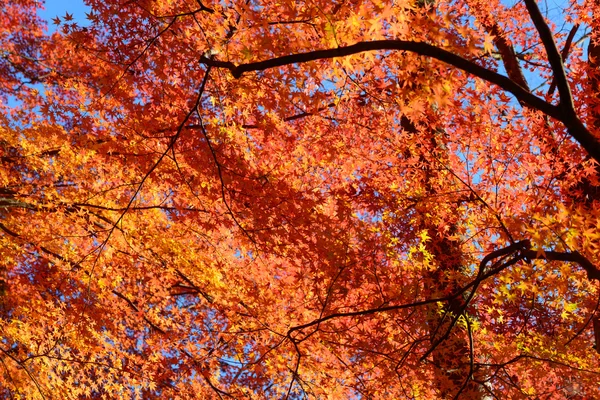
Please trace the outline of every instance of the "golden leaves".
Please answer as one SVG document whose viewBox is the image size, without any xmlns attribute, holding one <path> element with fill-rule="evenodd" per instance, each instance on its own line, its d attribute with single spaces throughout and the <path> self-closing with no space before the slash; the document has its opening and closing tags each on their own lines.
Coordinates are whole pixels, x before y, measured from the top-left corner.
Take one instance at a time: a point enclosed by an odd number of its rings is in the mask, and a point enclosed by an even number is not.
<svg viewBox="0 0 600 400">
<path fill-rule="evenodd" d="M 19 375 L 17 393 L 39 396 L 24 366 L 53 397 L 208 397 L 214 396 L 348 398 L 457 397 L 456 381 L 466 382 L 464 398 L 478 381 L 499 398 L 541 393 L 545 384 L 531 378 L 542 375 L 556 386 L 565 382 L 542 362 L 522 357 L 557 357 L 576 371 L 598 364 L 582 345 L 590 339 L 584 324 L 594 310 L 597 291 L 577 265 L 560 261 L 526 260 L 524 247 L 511 247 L 528 239 L 538 253 L 577 250 L 593 261 L 598 258 L 600 218 L 595 207 L 565 200 L 568 190 L 584 177 L 592 185 L 598 182 L 594 165 L 586 161 L 576 170 L 577 149 L 558 125 L 518 105 L 495 87 L 430 59 L 399 51 L 371 52 L 256 71 L 235 79 L 222 69 L 197 62 L 202 53 L 219 65 L 253 62 L 378 39 L 398 39 L 437 45 L 490 71 L 495 70 L 494 41 L 499 37 L 473 28 L 489 11 L 489 3 L 439 3 L 417 7 L 413 2 L 222 2 L 218 4 L 178 1 L 125 2 L 96 1 L 89 30 L 47 40 L 43 53 L 53 72 L 38 93 L 24 90 L 23 103 L 4 116 L 0 129 L 2 254 L 7 294 L 2 296 L 1 320 L 11 372 Z M 524 49 L 538 43 L 528 24 L 504 30 Z M 498 10 L 500 26 L 506 26 L 516 11 Z M 581 332 L 567 352 L 564 342 L 574 332 Z M 497 365 L 507 376 L 489 373 L 486 365 Z M 487 255 L 514 248 L 481 266 Z M 446 336 L 435 348 L 433 338 Z"/>
</svg>

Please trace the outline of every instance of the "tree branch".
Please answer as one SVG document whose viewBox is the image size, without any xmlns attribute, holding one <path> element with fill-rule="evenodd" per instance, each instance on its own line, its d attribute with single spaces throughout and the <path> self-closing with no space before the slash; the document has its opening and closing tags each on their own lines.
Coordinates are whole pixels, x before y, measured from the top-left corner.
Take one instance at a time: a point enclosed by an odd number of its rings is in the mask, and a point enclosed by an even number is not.
<svg viewBox="0 0 600 400">
<path fill-rule="evenodd" d="M 318 50 L 288 55 L 251 63 L 236 65 L 232 62 L 213 60 L 201 55 L 200 62 L 209 66 L 229 69 L 235 78 L 239 78 L 244 72 L 260 71 L 283 66 L 323 59 L 330 59 L 338 57 L 343 57 L 369 51 L 395 50 L 400 51 L 408 51 L 422 56 L 426 56 L 448 64 L 482 79 L 495 84 L 514 95 L 519 100 L 527 104 L 531 107 L 560 120 L 560 113 L 557 107 L 532 94 L 525 88 L 505 76 L 490 70 L 460 56 L 435 46 L 422 42 L 398 40 L 374 40 L 376 41 L 359 42 L 353 45 L 329 49 Z"/>
<path fill-rule="evenodd" d="M 571 252 L 564 252 L 550 251 L 540 252 L 528 249 L 529 250 L 521 250 L 521 254 L 528 259 L 540 259 L 552 261 L 557 261 L 574 262 L 578 264 L 587 272 L 587 276 L 589 280 L 596 280 L 600 281 L 600 270 L 585 257 L 577 251 Z"/>
<path fill-rule="evenodd" d="M 153 329 L 163 335 L 167 333 L 147 318 L 144 312 L 140 311 L 138 307 L 135 304 L 135 303 L 130 300 L 124 295 L 116 290 L 112 290 L 112 293 L 116 295 L 118 297 L 126 302 L 129 306 L 131 308 L 139 315 L 141 315 L 142 319 Z"/>
<path fill-rule="evenodd" d="M 351 55 L 369 51 L 383 51 L 387 50 L 406 51 L 432 58 L 450 65 L 479 78 L 496 85 L 515 96 L 519 102 L 531 108 L 539 111 L 563 123 L 567 128 L 572 137 L 579 143 L 590 156 L 600 163 L 600 143 L 590 132 L 576 115 L 561 59 L 549 29 L 542 18 L 541 22 L 545 25 L 539 27 L 540 34 L 549 54 L 549 58 L 557 79 L 557 84 L 561 97 L 560 105 L 556 106 L 533 94 L 519 84 L 507 77 L 448 51 L 426 43 L 400 40 L 380 40 L 361 42 L 348 46 L 288 55 L 251 63 L 236 65 L 232 62 L 216 60 L 201 56 L 199 62 L 212 67 L 229 69 L 234 77 L 239 78 L 244 72 L 261 71 L 278 67 L 324 59 L 329 59 Z M 539 15 L 539 10 L 534 2 L 535 8 Z M 525 0 L 530 2 L 535 0 Z"/>
<path fill-rule="evenodd" d="M 292 338 L 291 335 L 294 331 L 299 331 L 322 323 L 332 319 L 346 317 L 352 317 L 363 316 L 385 312 L 395 311 L 441 302 L 446 301 L 457 296 L 446 296 L 448 297 L 436 298 L 398 305 L 394 305 L 369 309 L 359 311 L 334 313 L 314 320 L 304 324 L 292 327 L 288 330 L 287 337 Z"/>
<path fill-rule="evenodd" d="M 494 36 L 493 42 L 496 46 L 503 62 L 504 67 L 507 73 L 508 77 L 528 91 L 531 91 L 522 70 L 519 64 L 517 56 L 512 45 L 503 35 L 497 23 L 485 27 L 490 34 Z"/>
<path fill-rule="evenodd" d="M 542 14 L 535 0 L 524 0 L 526 6 L 532 20 L 538 32 L 543 45 L 546 51 L 553 73 L 560 96 L 560 105 L 566 113 L 575 114 L 573 99 L 567 79 L 563 64 L 563 60 L 554 40 L 553 35 Z"/>
<path fill-rule="evenodd" d="M 292 327 L 288 330 L 287 337 L 292 338 L 291 334 L 295 331 L 299 331 L 320 324 L 329 320 L 338 318 L 363 316 L 417 307 L 439 302 L 445 302 L 456 298 L 472 288 L 463 308 L 456 318 L 465 312 L 477 289 L 481 282 L 524 259 L 542 259 L 552 261 L 576 262 L 586 271 L 590 280 L 594 279 L 600 281 L 600 270 L 586 258 L 578 252 L 562 252 L 552 251 L 540 252 L 531 249 L 530 240 L 523 240 L 492 252 L 485 256 L 480 263 L 477 276 L 473 281 L 459 289 L 449 296 L 418 301 L 411 303 L 374 308 L 358 311 L 334 313 L 314 320 L 304 324 Z M 486 266 L 491 260 L 501 258 L 502 265 L 493 264 L 491 269 L 486 272 Z M 420 359 L 424 360 L 443 339 L 436 342 Z M 506 262 L 502 262 L 506 256 L 517 253 L 514 257 Z"/>
<path fill-rule="evenodd" d="M 572 27 L 566 40 L 565 44 L 561 53 L 561 57 L 563 62 L 567 59 L 576 33 L 580 26 L 581 25 L 577 24 Z M 548 91 L 548 96 L 552 96 L 556 87 L 556 77 L 553 77 L 550 87 Z"/>
</svg>

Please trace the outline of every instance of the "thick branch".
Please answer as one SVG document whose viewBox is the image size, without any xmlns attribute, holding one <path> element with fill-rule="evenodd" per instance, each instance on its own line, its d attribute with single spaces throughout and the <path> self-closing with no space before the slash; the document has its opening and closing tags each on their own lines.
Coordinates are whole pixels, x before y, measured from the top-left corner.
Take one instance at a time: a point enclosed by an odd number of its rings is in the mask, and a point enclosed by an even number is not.
<svg viewBox="0 0 600 400">
<path fill-rule="evenodd" d="M 567 60 L 574 38 L 576 33 L 579 28 L 579 24 L 577 24 L 572 27 L 566 40 L 563 49 L 561 53 L 561 57 L 563 61 Z M 552 96 L 556 87 L 556 77 L 553 77 L 550 87 L 548 91 L 548 96 Z"/>
<path fill-rule="evenodd" d="M 407 51 L 423 56 L 429 57 L 448 64 L 493 84 L 514 95 L 520 103 L 542 112 L 547 115 L 564 123 L 572 137 L 581 145 L 590 156 L 600 163 L 600 142 L 595 138 L 578 118 L 573 108 L 570 93 L 558 51 L 554 45 L 555 52 L 558 57 L 559 69 L 555 71 L 557 82 L 561 96 L 561 107 L 556 106 L 536 96 L 509 78 L 494 71 L 490 70 L 451 52 L 426 43 L 420 42 L 397 40 L 378 40 L 374 41 L 361 42 L 348 46 L 288 55 L 257 62 L 237 65 L 231 62 L 210 59 L 201 55 L 200 62 L 212 67 L 229 69 L 234 77 L 238 78 L 245 72 L 266 70 L 272 68 L 318 60 L 342 57 L 369 51 L 388 50 Z M 546 25 L 545 37 L 549 34 L 549 39 L 554 43 L 550 31 Z M 554 53 L 550 53 L 551 65 L 555 66 Z M 568 90 L 568 96 L 562 93 Z"/>
<path fill-rule="evenodd" d="M 563 58 L 559 52 L 550 29 L 546 23 L 537 5 L 536 0 L 524 0 L 532 20 L 539 34 L 546 51 L 553 73 L 555 82 L 559 92 L 560 100 L 559 106 L 561 115 L 558 119 L 564 123 L 572 137 L 581 144 L 590 156 L 600 163 L 600 143 L 590 132 L 578 117 L 575 109 L 572 96 L 563 63 Z"/>
<path fill-rule="evenodd" d="M 563 60 L 554 40 L 553 35 L 542 14 L 535 0 L 524 0 L 528 11 L 533 22 L 537 30 L 548 57 L 558 89 L 560 97 L 560 104 L 567 114 L 575 113 L 572 97 L 563 64 Z"/>
<path fill-rule="evenodd" d="M 572 252 L 560 252 L 552 251 L 538 252 L 535 250 L 522 250 L 521 254 L 529 259 L 541 259 L 553 261 L 557 261 L 574 262 L 580 265 L 586 272 L 589 280 L 596 280 L 600 281 L 600 270 L 585 257 L 576 251 Z"/>
<path fill-rule="evenodd" d="M 479 281 L 500 272 L 495 268 L 482 274 L 486 264 L 493 259 L 513 253 L 518 251 L 520 255 L 516 258 L 523 259 L 530 259 L 528 260 L 539 259 L 553 261 L 573 262 L 579 264 L 587 273 L 588 280 L 596 280 L 600 281 L 600 270 L 582 254 L 576 251 L 570 252 L 546 251 L 542 252 L 537 250 L 531 249 L 530 240 L 526 240 L 512 244 L 507 247 L 495 251 L 487 255 L 480 264 L 479 269 L 480 272 L 476 280 Z"/>
<path fill-rule="evenodd" d="M 229 69 L 234 77 L 239 78 L 244 72 L 260 71 L 283 66 L 323 59 L 328 59 L 347 56 L 369 51 L 393 50 L 402 51 L 408 51 L 422 56 L 426 56 L 441 61 L 489 82 L 493 83 L 512 94 L 520 101 L 556 119 L 561 120 L 559 108 L 532 94 L 525 88 L 505 76 L 490 70 L 451 52 L 426 43 L 421 42 L 398 40 L 377 40 L 375 41 L 361 42 L 348 46 L 288 55 L 251 63 L 236 65 L 231 62 L 213 60 L 203 56 L 200 58 L 200 62 L 213 67 Z"/>
<path fill-rule="evenodd" d="M 215 12 L 214 9 L 210 8 L 206 6 L 199 0 L 197 0 L 197 2 L 200 7 L 200 11 L 205 11 L 212 14 L 213 13 Z"/>
<path fill-rule="evenodd" d="M 593 34 L 588 46 L 588 64 L 589 68 L 588 77 L 588 82 L 591 89 L 589 94 L 588 104 L 590 107 L 591 115 L 593 119 L 593 123 L 596 128 L 600 128 L 600 112 L 598 109 L 597 105 L 600 99 L 600 43 L 596 40 L 592 39 L 597 36 L 597 34 L 600 28 L 594 28 L 592 32 Z"/>
</svg>

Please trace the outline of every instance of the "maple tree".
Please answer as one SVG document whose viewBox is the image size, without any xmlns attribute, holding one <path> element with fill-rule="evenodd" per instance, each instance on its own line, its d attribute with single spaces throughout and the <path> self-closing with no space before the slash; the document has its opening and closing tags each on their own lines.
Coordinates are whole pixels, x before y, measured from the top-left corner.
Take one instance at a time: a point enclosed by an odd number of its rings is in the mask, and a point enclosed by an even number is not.
<svg viewBox="0 0 600 400">
<path fill-rule="evenodd" d="M 520 398 L 599 398 L 600 276 L 600 182 L 600 41 L 598 1 L 570 2 L 552 19 L 535 0 L 506 3 L 498 1 L 210 1 L 176 0 L 88 1 L 87 25 L 79 26 L 70 14 L 53 19 L 59 30 L 50 35 L 36 12 L 43 4 L 35 0 L 11 0 L 0 4 L 0 397 L 5 398 Z"/>
</svg>

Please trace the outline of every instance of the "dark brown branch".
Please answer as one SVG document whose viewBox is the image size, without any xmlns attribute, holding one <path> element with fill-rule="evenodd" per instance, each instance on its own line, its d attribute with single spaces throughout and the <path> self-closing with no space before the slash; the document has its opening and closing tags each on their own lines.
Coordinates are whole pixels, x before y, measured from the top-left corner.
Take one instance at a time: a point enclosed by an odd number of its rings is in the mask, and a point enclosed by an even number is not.
<svg viewBox="0 0 600 400">
<path fill-rule="evenodd" d="M 479 273 L 477 278 L 472 282 L 456 291 L 453 295 L 443 297 L 419 301 L 411 303 L 381 307 L 359 311 L 340 313 L 334 313 L 314 320 L 305 324 L 296 326 L 289 329 L 287 336 L 290 337 L 293 332 L 302 330 L 306 328 L 314 326 L 335 318 L 363 316 L 384 312 L 396 311 L 430 304 L 440 302 L 451 300 L 461 295 L 470 288 L 479 284 L 483 280 L 491 276 L 490 271 L 483 273 L 488 262 L 494 259 L 511 254 L 517 251 L 522 251 L 529 247 L 529 241 L 525 240 L 510 245 L 504 248 L 494 251 L 483 258 L 479 266 Z M 502 270 L 497 268 L 493 270 L 496 274 Z M 510 262 L 502 266 L 515 264 Z"/>
<path fill-rule="evenodd" d="M 418 301 L 411 303 L 381 307 L 359 311 L 332 314 L 318 318 L 310 322 L 290 328 L 287 335 L 291 340 L 293 331 L 299 331 L 322 323 L 332 319 L 347 317 L 365 316 L 384 312 L 388 312 L 417 307 L 439 302 L 445 302 L 456 298 L 472 288 L 460 313 L 455 316 L 450 328 L 445 333 L 440 340 L 436 341 L 431 347 L 421 358 L 422 361 L 443 341 L 460 316 L 465 312 L 477 289 L 481 282 L 524 259 L 541 259 L 553 261 L 577 262 L 588 274 L 588 279 L 595 279 L 600 281 L 600 270 L 593 265 L 589 260 L 577 252 L 560 252 L 552 251 L 540 252 L 530 249 L 531 245 L 529 240 L 523 240 L 492 252 L 485 256 L 480 263 L 477 277 L 473 281 L 459 289 L 454 294 L 444 297 Z M 498 258 L 502 261 L 505 257 L 517 253 L 514 257 L 498 266 L 498 261 L 486 273 L 486 265 L 491 261 Z"/>
<path fill-rule="evenodd" d="M 494 36 L 493 42 L 496 46 L 503 62 L 504 67 L 507 73 L 508 77 L 521 86 L 529 91 L 530 89 L 522 70 L 519 64 L 517 56 L 512 45 L 503 35 L 498 25 L 495 23 L 492 25 L 486 27 L 490 34 Z"/>
<path fill-rule="evenodd" d="M 579 264 L 587 273 L 588 280 L 596 280 L 600 281 L 600 270 L 585 257 L 576 251 L 572 252 L 563 252 L 551 251 L 539 252 L 535 250 L 522 250 L 520 254 L 529 259 L 540 259 L 552 261 L 558 261 L 573 262 Z"/>
<path fill-rule="evenodd" d="M 595 341 L 595 347 L 596 351 L 600 354 L 600 317 L 597 316 L 593 318 L 593 325 Z"/>
<path fill-rule="evenodd" d="M 0 223 L 0 230 L 4 231 L 7 234 L 15 238 L 20 238 L 20 235 L 17 233 L 13 231 L 4 225 L 5 224 Z"/>
<path fill-rule="evenodd" d="M 397 40 L 381 40 L 361 42 L 348 46 L 288 55 L 257 62 L 237 65 L 228 61 L 220 61 L 201 56 L 200 62 L 212 67 L 229 69 L 234 77 L 239 78 L 244 72 L 259 71 L 294 64 L 324 59 L 331 59 L 337 57 L 342 57 L 369 51 L 388 50 L 407 51 L 423 56 L 429 57 L 448 64 L 493 84 L 514 95 L 520 103 L 562 122 L 567 128 L 572 137 L 578 142 L 590 156 L 600 163 L 600 142 L 594 137 L 577 116 L 573 107 L 573 103 L 560 56 L 552 38 L 552 34 L 542 18 L 544 26 L 540 25 L 542 41 L 550 50 L 548 55 L 556 76 L 561 100 L 560 106 L 556 106 L 533 94 L 519 84 L 507 77 L 448 51 L 426 43 L 420 42 Z M 539 14 L 535 0 L 525 0 L 532 3 Z"/>
<path fill-rule="evenodd" d="M 565 115 L 562 121 L 565 126 L 566 126 L 569 133 L 586 151 L 594 160 L 600 163 L 600 143 L 589 131 L 578 117 L 574 113 L 570 115 Z"/>
<path fill-rule="evenodd" d="M 395 311 L 422 306 L 434 303 L 447 301 L 455 296 L 446 296 L 448 297 L 437 298 L 398 305 L 394 305 L 363 310 L 359 311 L 349 312 L 334 313 L 321 318 L 316 319 L 312 321 L 302 325 L 295 326 L 289 329 L 287 336 L 291 338 L 291 334 L 295 331 L 299 331 L 322 323 L 332 319 L 346 317 L 353 317 L 370 315 L 383 312 Z"/>
<path fill-rule="evenodd" d="M 467 290 L 472 287 L 469 294 L 460 308 L 452 317 L 452 320 L 444 332 L 420 358 L 421 361 L 425 360 L 435 349 L 449 337 L 451 332 L 458 321 L 461 315 L 464 315 L 480 284 L 486 279 L 517 263 L 525 258 L 522 254 L 518 254 L 506 262 L 503 262 L 507 256 L 530 248 L 531 245 L 529 240 L 524 240 L 510 245 L 492 252 L 484 257 L 480 263 L 477 276 L 471 283 L 457 291 L 451 298 L 456 298 Z M 497 258 L 501 259 L 492 265 L 492 269 L 485 272 L 487 263 Z"/>
<path fill-rule="evenodd" d="M 490 70 L 451 52 L 426 43 L 421 42 L 398 40 L 378 40 L 374 41 L 360 42 L 353 45 L 331 49 L 319 50 L 283 56 L 252 63 L 236 65 L 231 62 L 213 60 L 203 56 L 200 58 L 200 62 L 213 67 L 229 69 L 234 77 L 239 78 L 244 72 L 259 71 L 294 64 L 324 59 L 347 56 L 369 51 L 393 50 L 402 51 L 408 51 L 422 56 L 426 56 L 441 61 L 494 84 L 511 93 L 518 99 L 531 107 L 560 120 L 561 116 L 557 107 L 530 93 L 529 91 L 507 77 Z"/>
<path fill-rule="evenodd" d="M 179 277 L 185 281 L 195 292 L 200 294 L 208 303 L 212 303 L 214 302 L 214 298 L 210 295 L 197 286 L 194 282 L 178 269 L 175 269 L 175 271 Z M 181 284 L 180 287 L 182 286 Z"/>
<path fill-rule="evenodd" d="M 206 6 L 199 0 L 197 0 L 197 2 L 200 7 L 200 11 L 204 11 L 212 14 L 213 13 L 215 12 L 214 9 L 211 8 Z"/>
<path fill-rule="evenodd" d="M 507 361 L 500 363 L 488 363 L 480 362 L 475 365 L 489 367 L 500 369 L 512 364 L 513 364 L 529 359 L 541 362 L 552 364 L 571 369 L 571 370 L 581 372 L 587 373 L 595 375 L 600 375 L 600 372 L 589 369 L 581 368 L 573 366 L 561 361 L 557 361 L 549 358 L 539 357 L 531 355 L 525 354 L 520 354 Z"/>
<path fill-rule="evenodd" d="M 542 14 L 535 0 L 524 0 L 528 11 L 533 22 L 538 32 L 543 45 L 546 51 L 553 73 L 560 96 L 560 105 L 566 113 L 575 115 L 575 113 L 572 95 L 569 86 L 563 64 L 563 60 L 554 40 L 553 35 Z"/>
<path fill-rule="evenodd" d="M 579 27 L 579 24 L 575 24 L 570 31 L 562 51 L 561 56 L 563 63 L 567 59 L 576 33 Z M 548 91 L 548 97 L 552 96 L 556 87 L 556 77 L 553 77 L 550 87 Z"/>
<path fill-rule="evenodd" d="M 267 22 L 267 25 L 273 26 L 276 25 L 298 24 L 306 23 L 307 24 L 313 25 L 315 24 L 311 24 L 312 18 L 308 19 L 297 20 L 281 21 L 277 21 Z"/>
</svg>

